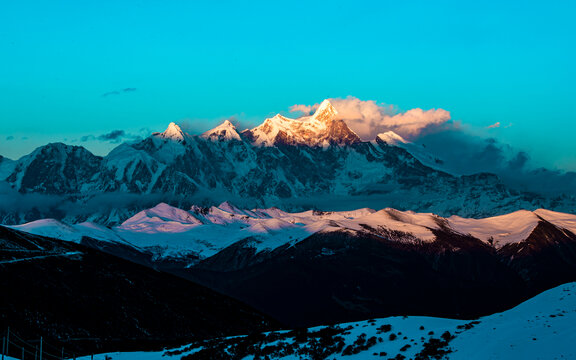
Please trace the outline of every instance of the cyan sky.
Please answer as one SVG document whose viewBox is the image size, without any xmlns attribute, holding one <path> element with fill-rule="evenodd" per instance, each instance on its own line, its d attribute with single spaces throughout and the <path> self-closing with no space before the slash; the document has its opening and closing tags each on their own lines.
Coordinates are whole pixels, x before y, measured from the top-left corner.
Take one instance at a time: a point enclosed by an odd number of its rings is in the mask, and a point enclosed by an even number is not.
<svg viewBox="0 0 576 360">
<path fill-rule="evenodd" d="M 98 141 L 80 142 L 81 136 L 105 134 L 121 128 L 134 135 L 144 129 L 162 132 L 169 122 L 187 120 L 201 132 L 223 119 L 235 115 L 248 127 L 279 111 L 285 111 L 293 104 L 314 104 L 325 98 L 351 96 L 396 105 L 405 110 L 416 107 L 447 109 L 454 119 L 480 129 L 498 121 L 504 126 L 489 133 L 504 142 L 528 151 L 534 159 L 548 166 L 576 169 L 576 106 L 576 55 L 576 2 L 572 1 L 440 1 L 222 2 L 178 1 L 21 1 L 0 2 L 0 154 L 14 159 L 49 141 L 62 141 L 83 145 L 98 154 L 105 154 L 113 145 Z M 121 92 L 126 88 L 138 89 L 131 92 Z M 119 94 L 101 96 L 118 90 Z"/>
</svg>

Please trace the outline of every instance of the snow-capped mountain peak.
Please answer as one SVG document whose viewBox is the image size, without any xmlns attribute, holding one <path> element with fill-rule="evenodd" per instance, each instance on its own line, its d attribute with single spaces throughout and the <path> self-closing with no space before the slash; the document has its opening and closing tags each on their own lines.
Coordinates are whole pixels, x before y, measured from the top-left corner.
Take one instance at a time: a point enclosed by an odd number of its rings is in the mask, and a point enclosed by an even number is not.
<svg viewBox="0 0 576 360">
<path fill-rule="evenodd" d="M 220 210 L 228 212 L 232 214 L 242 214 L 243 212 L 237 207 L 228 201 L 224 201 L 226 202 L 221 203 L 218 207 Z"/>
<path fill-rule="evenodd" d="M 388 132 L 381 133 L 377 135 L 377 138 L 385 142 L 386 144 L 390 145 L 405 144 L 409 143 L 408 141 L 404 139 L 404 138 L 393 131 L 386 131 Z"/>
<path fill-rule="evenodd" d="M 338 113 L 336 109 L 333 106 L 328 99 L 325 99 L 320 105 L 312 117 L 314 119 L 321 121 L 326 122 L 335 118 L 335 117 Z"/>
<path fill-rule="evenodd" d="M 176 123 L 172 122 L 171 122 L 165 131 L 159 134 L 159 136 L 165 139 L 169 139 L 180 142 L 183 142 L 185 138 L 185 134 L 182 130 Z"/>
<path fill-rule="evenodd" d="M 325 147 L 334 144 L 342 145 L 355 143 L 360 141 L 359 137 L 347 126 L 343 120 L 336 119 L 337 111 L 328 100 L 324 100 L 316 111 L 312 116 L 307 116 L 296 119 L 291 119 L 279 114 L 271 118 L 266 119 L 262 124 L 257 127 L 250 130 L 246 130 L 243 134 L 257 146 L 272 146 L 280 144 L 289 145 L 304 145 L 314 147 L 318 146 Z"/>
<path fill-rule="evenodd" d="M 235 126 L 228 120 L 225 120 L 222 124 L 202 134 L 201 137 L 214 141 L 235 140 L 241 141 L 240 136 L 237 131 Z"/>
</svg>

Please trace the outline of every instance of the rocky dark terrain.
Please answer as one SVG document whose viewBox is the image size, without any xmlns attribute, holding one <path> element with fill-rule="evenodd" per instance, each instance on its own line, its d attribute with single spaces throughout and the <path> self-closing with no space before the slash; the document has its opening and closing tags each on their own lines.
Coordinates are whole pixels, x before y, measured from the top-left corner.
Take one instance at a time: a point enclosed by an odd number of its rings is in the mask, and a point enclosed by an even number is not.
<svg viewBox="0 0 576 360">
<path fill-rule="evenodd" d="M 352 235 L 343 231 L 314 235 L 294 245 L 279 248 L 270 253 L 255 254 L 241 244 L 234 245 L 192 267 L 178 270 L 169 265 L 171 271 L 237 298 L 274 317 L 293 326 L 308 326 L 396 315 L 422 315 L 469 319 L 505 310 L 543 291 L 563 283 L 576 280 L 576 235 L 542 221 L 526 241 L 497 249 L 472 237 L 451 232 L 436 231 L 437 240 L 431 243 L 403 243 L 366 233 Z"/>
<path fill-rule="evenodd" d="M 117 350 L 144 349 L 159 349 L 171 345 L 175 346 L 193 340 L 249 333 L 253 331 L 274 328 L 279 324 L 244 304 L 184 279 L 134 263 L 86 246 L 28 234 L 0 226 L 0 329 L 9 327 L 22 338 L 33 341 L 43 336 L 45 341 L 55 344 L 65 344 L 67 351 L 86 353 Z"/>
</svg>

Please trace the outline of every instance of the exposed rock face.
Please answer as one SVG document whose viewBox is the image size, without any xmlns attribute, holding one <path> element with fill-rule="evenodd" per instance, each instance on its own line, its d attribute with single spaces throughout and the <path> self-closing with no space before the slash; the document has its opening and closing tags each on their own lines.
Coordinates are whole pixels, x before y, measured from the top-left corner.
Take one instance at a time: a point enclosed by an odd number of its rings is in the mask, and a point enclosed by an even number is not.
<svg viewBox="0 0 576 360">
<path fill-rule="evenodd" d="M 68 194 L 77 195 L 83 190 L 85 185 L 90 182 L 100 169 L 102 158 L 94 155 L 83 147 L 66 145 L 61 143 L 52 143 L 37 149 L 33 152 L 18 161 L 14 170 L 6 180 L 12 184 L 22 193 L 36 192 L 47 194 Z"/>
<path fill-rule="evenodd" d="M 314 115 L 297 119 L 291 119 L 278 114 L 272 118 L 266 119 L 263 124 L 255 128 L 242 133 L 254 144 L 260 146 L 289 145 L 324 146 L 337 145 L 348 145 L 360 142 L 360 138 L 347 126 L 343 120 L 337 118 L 337 111 L 327 99 L 321 103 Z"/>
<path fill-rule="evenodd" d="M 71 222 L 89 220 L 115 225 L 143 208 L 150 207 L 162 201 L 183 206 L 194 204 L 211 205 L 228 200 L 245 207 L 263 207 L 278 206 L 288 210 L 316 207 L 325 210 L 338 210 L 363 207 L 381 208 L 386 207 L 434 212 L 440 215 L 483 216 L 505 213 L 519 209 L 547 208 L 562 211 L 576 210 L 574 197 L 549 198 L 509 190 L 494 174 L 479 174 L 467 176 L 455 176 L 424 165 L 407 150 L 390 144 L 390 137 L 379 136 L 372 142 L 362 142 L 337 114 L 330 102 L 324 101 L 314 115 L 297 119 L 289 119 L 279 115 L 265 121 L 262 125 L 239 134 L 229 121 L 199 136 L 187 134 L 172 122 L 166 131 L 155 134 L 139 142 L 121 144 L 102 159 L 83 148 L 59 144 L 49 144 L 5 167 L 4 174 L 9 188 L 20 194 L 57 195 L 59 200 L 39 201 L 33 206 L 22 200 L 18 206 L 0 210 L 0 223 L 18 223 L 40 218 L 53 217 Z"/>
</svg>

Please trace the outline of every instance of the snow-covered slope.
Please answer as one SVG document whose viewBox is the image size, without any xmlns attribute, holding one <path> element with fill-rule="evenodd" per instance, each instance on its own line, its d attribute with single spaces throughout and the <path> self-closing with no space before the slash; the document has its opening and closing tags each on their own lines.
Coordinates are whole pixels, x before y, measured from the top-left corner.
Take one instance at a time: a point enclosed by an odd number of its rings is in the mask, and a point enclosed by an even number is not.
<svg viewBox="0 0 576 360">
<path fill-rule="evenodd" d="M 317 146 L 326 147 L 330 145 L 337 144 L 341 145 L 348 144 L 352 144 L 360 141 L 359 137 L 341 120 L 337 120 L 337 111 L 328 100 L 324 100 L 316 111 L 312 116 L 308 116 L 297 119 L 290 119 L 279 114 L 271 118 L 266 119 L 263 124 L 250 130 L 243 132 L 256 146 L 273 146 L 279 144 Z"/>
<path fill-rule="evenodd" d="M 387 131 L 387 132 L 376 135 L 378 136 L 376 137 L 385 142 L 389 145 L 393 145 L 404 144 L 408 143 L 408 141 L 404 139 L 404 138 L 392 131 Z"/>
<path fill-rule="evenodd" d="M 389 240 L 405 243 L 434 242 L 438 233 L 468 235 L 499 250 L 506 245 L 520 243 L 528 238 L 541 221 L 547 222 L 566 232 L 576 232 L 576 215 L 554 212 L 542 209 L 532 212 L 524 210 L 500 216 L 482 219 L 464 218 L 456 216 L 444 218 L 431 213 L 418 213 L 387 208 L 379 211 L 365 208 L 352 211 L 332 212 L 310 211 L 290 213 L 276 208 L 243 210 L 227 202 L 206 209 L 195 205 L 189 210 L 183 210 L 161 202 L 153 208 L 141 211 L 116 227 L 108 228 L 90 222 L 70 226 L 53 219 L 40 220 L 13 227 L 16 229 L 36 234 L 72 241 L 79 241 L 84 236 L 115 242 L 120 241 L 141 249 L 149 249 L 158 257 L 183 257 L 193 255 L 198 259 L 205 259 L 238 242 L 249 239 L 245 245 L 258 251 L 271 251 L 281 246 L 297 243 L 316 233 L 347 232 L 351 234 L 366 233 Z"/>
<path fill-rule="evenodd" d="M 306 331 L 283 331 L 268 333 L 259 336 L 242 336 L 195 343 L 175 349 L 157 352 L 112 353 L 106 355 L 119 360 L 146 359 L 179 359 L 186 355 L 189 360 L 211 359 L 223 355 L 247 360 L 266 355 L 268 359 L 288 360 L 305 359 L 332 359 L 336 358 L 357 359 L 439 359 L 464 360 L 553 359 L 572 359 L 576 357 L 574 325 L 576 321 L 576 283 L 569 283 L 547 291 L 507 311 L 469 321 L 417 316 L 383 318 L 358 322 L 311 328 Z M 95 359 L 106 356 L 101 353 Z"/>
<path fill-rule="evenodd" d="M 576 222 L 576 216 L 543 210 L 518 212 L 486 219 L 446 218 L 430 213 L 419 213 L 388 208 L 378 211 L 365 208 L 353 211 L 331 212 L 314 211 L 288 212 L 275 208 L 245 210 L 226 202 L 218 206 L 181 209 L 163 203 L 138 213 L 120 225 L 109 228 L 99 228 L 92 224 L 68 225 L 52 220 L 21 225 L 16 229 L 73 241 L 168 272 L 174 272 L 233 297 L 237 298 L 286 324 L 299 327 L 409 313 L 461 317 L 485 315 L 519 303 L 531 296 L 564 282 L 576 281 L 576 235 L 570 230 Z M 394 296 L 388 291 L 394 287 Z"/>
<path fill-rule="evenodd" d="M 89 222 L 87 222 L 71 225 L 66 224 L 54 219 L 43 219 L 20 225 L 11 226 L 11 228 L 27 232 L 32 234 L 74 242 L 80 242 L 84 236 L 104 241 L 125 243 L 125 240 L 122 238 L 113 230 L 104 226 Z"/>
<path fill-rule="evenodd" d="M 339 212 L 323 212 L 309 211 L 297 213 L 285 212 L 275 208 L 265 209 L 241 210 L 227 202 L 219 206 L 205 209 L 194 206 L 189 212 L 162 203 L 153 208 L 138 213 L 120 225 L 110 229 L 89 223 L 70 226 L 53 219 L 40 220 L 17 226 L 13 228 L 35 234 L 72 241 L 79 241 L 83 235 L 103 240 L 126 242 L 138 248 L 150 249 L 160 257 L 181 257 L 193 255 L 200 259 L 209 257 L 240 240 L 250 239 L 248 246 L 260 251 L 270 251 L 286 244 L 295 243 L 319 232 L 347 231 L 349 232 L 366 231 L 379 234 L 385 229 L 389 235 L 393 232 L 400 232 L 393 238 L 399 241 L 410 241 L 415 240 L 432 241 L 436 238 L 430 229 L 438 228 L 434 214 L 419 214 L 388 209 L 377 212 L 371 209 Z"/>
<path fill-rule="evenodd" d="M 544 219 L 561 228 L 567 229 L 576 235 L 576 215 L 573 214 L 557 212 L 544 209 L 537 209 L 534 213 L 539 217 Z"/>
<path fill-rule="evenodd" d="M 481 217 L 499 215 L 518 210 L 543 208 L 572 212 L 576 207 L 576 198 L 572 196 L 553 198 L 511 191 L 493 174 L 458 176 L 439 170 L 440 160 L 427 157 L 425 147 L 409 143 L 390 132 L 379 135 L 374 141 L 364 142 L 345 124 L 329 101 L 324 101 L 313 115 L 292 119 L 278 115 L 264 121 L 261 125 L 241 133 L 228 121 L 201 135 L 188 134 L 172 122 L 164 132 L 154 134 L 140 141 L 121 144 L 104 157 L 98 157 L 81 147 L 62 144 L 50 144 L 40 147 L 14 163 L 2 160 L 0 164 L 0 176 L 7 175 L 3 188 L 19 194 L 48 195 L 51 201 L 23 201 L 17 209 L 0 207 L 0 223 L 13 224 L 44 218 L 55 218 L 70 223 L 91 221 L 106 225 L 116 225 L 138 212 L 162 201 L 188 207 L 193 204 L 215 205 L 229 199 L 245 208 L 277 206 L 285 210 L 297 211 L 313 207 L 324 210 L 341 210 L 365 207 L 379 208 L 385 205 L 403 210 L 434 213 L 445 216 Z"/>
<path fill-rule="evenodd" d="M 183 142 L 187 136 L 178 125 L 173 122 L 171 122 L 168 127 L 164 132 L 160 133 L 155 133 L 154 135 L 158 136 L 165 139 L 168 139 L 179 142 Z"/>
<path fill-rule="evenodd" d="M 532 212 L 524 210 L 517 211 L 509 214 L 493 217 L 481 219 L 467 219 L 456 216 L 452 216 L 447 220 L 451 228 L 458 232 L 465 234 L 469 234 L 487 243 L 494 244 L 496 248 L 500 248 L 506 245 L 520 242 L 526 239 L 534 230 L 540 221 L 546 221 L 560 228 L 576 234 L 576 215 L 564 213 L 555 212 L 543 209 L 538 209 Z"/>
<path fill-rule="evenodd" d="M 469 234 L 486 242 L 492 242 L 499 248 L 509 243 L 517 243 L 527 238 L 541 220 L 536 213 L 524 210 L 500 216 L 482 219 L 466 219 L 456 216 L 450 217 L 448 221 L 453 229 L 464 234 Z"/>
<path fill-rule="evenodd" d="M 229 120 L 225 120 L 222 124 L 213 129 L 206 132 L 201 135 L 201 137 L 215 141 L 225 141 L 234 140 L 241 141 L 240 136 L 236 130 L 236 128 Z"/>
</svg>

